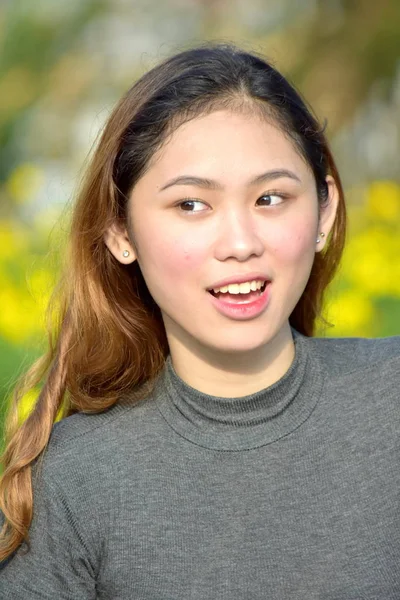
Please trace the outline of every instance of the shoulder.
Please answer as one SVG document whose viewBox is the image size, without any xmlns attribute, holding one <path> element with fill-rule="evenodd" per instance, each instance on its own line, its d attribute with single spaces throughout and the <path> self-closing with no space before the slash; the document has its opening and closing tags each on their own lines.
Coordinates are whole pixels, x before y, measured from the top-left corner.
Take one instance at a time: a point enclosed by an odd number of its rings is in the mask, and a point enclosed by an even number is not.
<svg viewBox="0 0 400 600">
<path fill-rule="evenodd" d="M 376 338 L 348 337 L 337 337 L 324 338 L 320 337 L 306 338 L 311 355 L 315 356 L 328 371 L 332 375 L 344 375 L 359 371 L 370 370 L 383 370 L 396 371 L 400 379 L 400 336 Z"/>
<path fill-rule="evenodd" d="M 129 460 L 128 454 L 138 447 L 143 446 L 146 437 L 157 429 L 159 418 L 151 393 L 141 399 L 132 399 L 128 396 L 110 408 L 102 412 L 92 413 L 85 413 L 79 412 L 65 418 L 54 424 L 48 445 L 41 460 L 43 473 L 52 479 L 59 479 L 61 472 L 67 475 L 73 473 L 91 479 L 101 476 L 102 471 L 111 471 Z"/>
<path fill-rule="evenodd" d="M 335 411 L 334 420 L 341 424 L 343 414 L 353 425 L 358 422 L 358 427 L 365 426 L 370 436 L 370 423 L 375 422 L 377 432 L 386 431 L 389 440 L 393 434 L 397 438 L 400 415 L 399 393 L 400 385 L 400 335 L 382 338 L 317 338 L 301 338 L 308 349 L 308 359 L 316 362 L 324 378 L 323 405 L 327 411 Z"/>
</svg>

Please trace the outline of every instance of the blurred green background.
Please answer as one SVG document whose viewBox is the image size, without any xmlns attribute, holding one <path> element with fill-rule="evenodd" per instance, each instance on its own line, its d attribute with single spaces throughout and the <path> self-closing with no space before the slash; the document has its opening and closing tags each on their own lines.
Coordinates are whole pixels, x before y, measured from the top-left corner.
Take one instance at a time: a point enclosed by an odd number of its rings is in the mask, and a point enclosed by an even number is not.
<svg viewBox="0 0 400 600">
<path fill-rule="evenodd" d="M 400 174 L 398 169 L 400 150 L 400 1 L 396 0 L 198 0 L 72 0 L 65 2 L 54 0 L 3 0 L 0 6 L 0 424 L 15 379 L 45 347 L 44 310 L 56 277 L 68 224 L 68 208 L 78 184 L 84 160 L 115 102 L 137 77 L 170 54 L 208 39 L 231 41 L 267 56 L 301 91 L 326 127 L 343 178 L 349 207 L 350 231 L 342 266 L 327 299 L 325 314 L 332 327 L 319 330 L 321 336 L 384 336 L 400 334 Z M 22 412 L 28 410 L 36 391 L 27 396 Z"/>
</svg>

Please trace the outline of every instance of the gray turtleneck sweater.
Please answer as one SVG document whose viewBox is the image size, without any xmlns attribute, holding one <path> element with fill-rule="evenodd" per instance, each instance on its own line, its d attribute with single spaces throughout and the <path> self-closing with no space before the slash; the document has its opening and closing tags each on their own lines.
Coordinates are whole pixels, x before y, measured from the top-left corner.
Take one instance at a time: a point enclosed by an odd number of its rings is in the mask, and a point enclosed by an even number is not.
<svg viewBox="0 0 400 600">
<path fill-rule="evenodd" d="M 274 385 L 249 396 L 225 399 L 200 393 L 183 382 L 173 369 L 170 357 L 150 397 L 130 406 L 120 403 L 102 415 L 75 414 L 55 425 L 34 490 L 34 516 L 31 528 L 31 550 L 25 554 L 23 546 L 0 569 L 0 599 L 101 600 L 289 600 L 400 600 L 400 337 L 373 339 L 335 339 L 307 338 L 294 331 L 296 356 L 288 372 Z"/>
</svg>

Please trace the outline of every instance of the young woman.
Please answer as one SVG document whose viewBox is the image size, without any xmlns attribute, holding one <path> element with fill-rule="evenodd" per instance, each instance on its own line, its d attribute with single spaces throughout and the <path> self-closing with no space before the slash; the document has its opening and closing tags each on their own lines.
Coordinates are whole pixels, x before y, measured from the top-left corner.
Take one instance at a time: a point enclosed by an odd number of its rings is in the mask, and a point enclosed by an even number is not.
<svg viewBox="0 0 400 600">
<path fill-rule="evenodd" d="M 69 258 L 62 285 L 60 324 L 46 357 L 32 370 L 20 392 L 42 381 L 42 390 L 33 411 L 23 425 L 17 425 L 16 408 L 10 417 L 1 488 L 2 515 L 0 597 L 16 599 L 264 599 L 395 599 L 400 597 L 400 441 L 400 337 L 376 339 L 313 338 L 325 290 L 339 262 L 345 238 L 345 206 L 340 179 L 323 132 L 294 88 L 264 60 L 233 47 L 215 44 L 180 53 L 148 72 L 131 88 L 112 113 L 88 170 L 73 216 Z M 58 413 L 65 417 L 54 426 Z"/>
</svg>

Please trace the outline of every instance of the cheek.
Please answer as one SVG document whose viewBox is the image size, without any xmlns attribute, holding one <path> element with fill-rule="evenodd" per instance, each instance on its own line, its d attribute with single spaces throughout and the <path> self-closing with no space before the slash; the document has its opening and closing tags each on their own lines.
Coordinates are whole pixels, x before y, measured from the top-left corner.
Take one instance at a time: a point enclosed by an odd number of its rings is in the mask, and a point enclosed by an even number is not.
<svg viewBox="0 0 400 600">
<path fill-rule="evenodd" d="M 285 227 L 280 228 L 274 232 L 273 240 L 271 240 L 271 246 L 277 259 L 288 264 L 293 263 L 300 266 L 304 262 L 308 263 L 314 256 L 316 246 L 315 223 L 310 221 L 301 222 L 297 221 Z"/>
<path fill-rule="evenodd" d="M 191 236 L 188 238 L 181 236 L 160 235 L 160 230 L 158 230 L 156 235 L 151 238 L 155 241 L 149 244 L 144 253 L 146 259 L 144 267 L 153 284 L 160 288 L 167 284 L 171 284 L 175 286 L 179 286 L 181 282 L 187 284 L 188 279 L 199 271 L 205 265 L 207 245 L 202 244 Z"/>
</svg>

